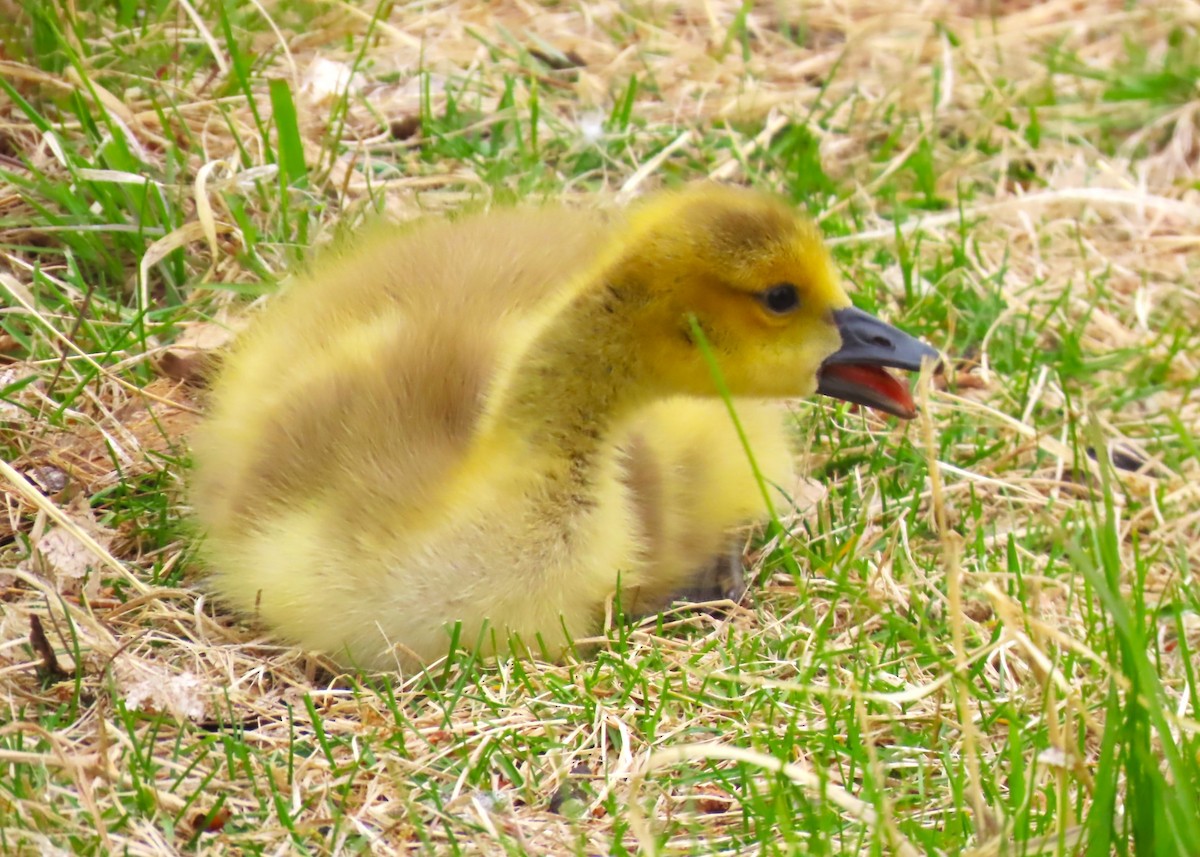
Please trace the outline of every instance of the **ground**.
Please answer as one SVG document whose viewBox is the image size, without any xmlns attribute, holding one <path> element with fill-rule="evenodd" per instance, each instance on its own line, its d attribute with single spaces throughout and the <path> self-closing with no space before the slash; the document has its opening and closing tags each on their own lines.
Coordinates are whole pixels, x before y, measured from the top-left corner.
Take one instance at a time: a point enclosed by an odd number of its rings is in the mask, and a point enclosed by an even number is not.
<svg viewBox="0 0 1200 857">
<path fill-rule="evenodd" d="M 252 3 L 5 0 L 0 17 L 0 524 L 0 849 L 6 853 L 1011 854 L 1197 854 L 1200 832 L 1200 543 L 1200 302 L 1194 284 L 1200 264 L 1200 11 L 1194 3 L 956 2 L 576 2 Z M 723 613 L 683 612 L 610 632 L 595 654 L 558 664 L 455 657 L 419 676 L 341 674 L 317 657 L 279 645 L 205 597 L 186 509 L 187 432 L 203 410 L 203 365 L 307 249 L 380 214 L 403 219 L 518 198 L 562 197 L 577 205 L 621 204 L 657 187 L 706 178 L 771 189 L 818 219 L 857 303 L 924 337 L 948 354 L 946 373 L 920 383 L 921 417 L 905 424 L 826 401 L 795 404 L 799 469 L 825 490 L 784 516 L 785 532 L 751 537 L 748 557 L 762 573 L 750 599 Z"/>
</svg>

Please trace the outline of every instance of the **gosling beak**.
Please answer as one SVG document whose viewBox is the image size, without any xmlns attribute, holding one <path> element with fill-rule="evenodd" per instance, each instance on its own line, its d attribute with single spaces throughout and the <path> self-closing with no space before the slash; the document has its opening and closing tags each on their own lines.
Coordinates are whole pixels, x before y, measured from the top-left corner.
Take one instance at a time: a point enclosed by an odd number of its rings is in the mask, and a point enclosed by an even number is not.
<svg viewBox="0 0 1200 857">
<path fill-rule="evenodd" d="M 923 360 L 937 361 L 939 357 L 937 350 L 871 315 L 854 307 L 847 307 L 831 313 L 842 339 L 842 347 L 825 361 L 819 372 L 817 393 L 873 408 L 906 419 L 916 416 L 916 408 L 906 379 L 897 379 L 885 367 L 919 372 Z"/>
</svg>

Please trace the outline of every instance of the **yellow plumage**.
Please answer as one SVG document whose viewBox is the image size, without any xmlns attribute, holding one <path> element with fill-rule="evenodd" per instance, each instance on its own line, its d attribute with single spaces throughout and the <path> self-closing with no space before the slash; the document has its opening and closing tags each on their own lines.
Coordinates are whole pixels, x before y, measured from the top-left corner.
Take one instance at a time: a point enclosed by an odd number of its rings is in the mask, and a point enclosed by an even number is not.
<svg viewBox="0 0 1200 857">
<path fill-rule="evenodd" d="M 768 479 L 788 485 L 791 471 L 781 412 L 764 398 L 811 395 L 819 369 L 841 342 L 830 312 L 850 305 L 813 227 L 780 202 L 758 194 L 712 186 L 659 196 L 628 214 L 547 208 L 510 210 L 374 231 L 348 250 L 331 252 L 284 290 L 240 340 L 213 389 L 210 415 L 195 436 L 193 500 L 217 594 L 288 639 L 367 668 L 410 667 L 446 654 L 450 625 L 461 623 L 461 643 L 489 652 L 507 649 L 510 635 L 557 654 L 565 638 L 593 633 L 620 581 L 626 607 L 657 609 L 726 550 L 731 530 L 768 514 L 743 451 L 688 326 L 693 315 L 712 345 Z M 778 313 L 766 289 L 794 283 L 798 305 Z"/>
</svg>

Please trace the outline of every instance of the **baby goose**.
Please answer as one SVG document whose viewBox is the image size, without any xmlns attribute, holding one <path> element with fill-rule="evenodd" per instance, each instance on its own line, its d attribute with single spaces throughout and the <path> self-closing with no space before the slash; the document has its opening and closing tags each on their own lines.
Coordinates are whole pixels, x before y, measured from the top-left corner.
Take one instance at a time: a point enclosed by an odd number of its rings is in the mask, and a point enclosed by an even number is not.
<svg viewBox="0 0 1200 857">
<path fill-rule="evenodd" d="M 456 624 L 460 644 L 486 654 L 508 650 L 515 636 L 534 652 L 560 653 L 569 639 L 593 634 L 617 589 L 627 610 L 656 610 L 703 575 L 726 549 L 731 531 L 768 513 L 692 329 L 693 318 L 707 340 L 734 395 L 762 473 L 777 486 L 790 483 L 791 469 L 782 413 L 768 399 L 824 392 L 910 418 L 914 407 L 906 386 L 879 367 L 916 370 L 933 349 L 850 305 L 815 228 L 780 201 L 751 191 L 706 186 L 658 196 L 629 213 L 608 215 L 559 208 L 517 209 L 377 231 L 349 251 L 331 253 L 285 290 L 242 337 L 213 388 L 210 415 L 194 437 L 193 499 L 217 593 L 291 641 L 367 668 L 411 668 L 444 655 Z"/>
</svg>

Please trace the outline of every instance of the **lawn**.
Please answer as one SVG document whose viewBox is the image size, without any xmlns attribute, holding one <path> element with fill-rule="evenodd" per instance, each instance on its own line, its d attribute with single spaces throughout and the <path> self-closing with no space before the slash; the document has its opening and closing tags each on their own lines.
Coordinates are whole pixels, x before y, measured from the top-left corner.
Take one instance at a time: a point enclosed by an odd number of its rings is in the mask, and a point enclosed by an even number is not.
<svg viewBox="0 0 1200 857">
<path fill-rule="evenodd" d="M 691 854 L 1200 855 L 1200 295 L 1200 9 L 1194 3 L 896 2 L 469 0 L 396 3 L 12 0 L 0 5 L 0 619 L 0 851 L 7 854 Z M 523 199 L 562 198 L 575 205 L 624 204 L 646 192 L 705 178 L 772 190 L 817 219 L 857 304 L 923 337 L 947 354 L 945 372 L 919 382 L 920 417 L 908 424 L 827 400 L 794 403 L 798 469 L 811 483 L 776 531 L 747 539 L 759 583 L 743 604 L 715 613 L 683 610 L 606 632 L 593 652 L 559 663 L 478 660 L 461 651 L 415 675 L 344 673 L 320 657 L 284 646 L 207 597 L 187 509 L 187 433 L 204 411 L 204 367 L 311 248 L 381 216 L 404 219 Z"/>
</svg>

